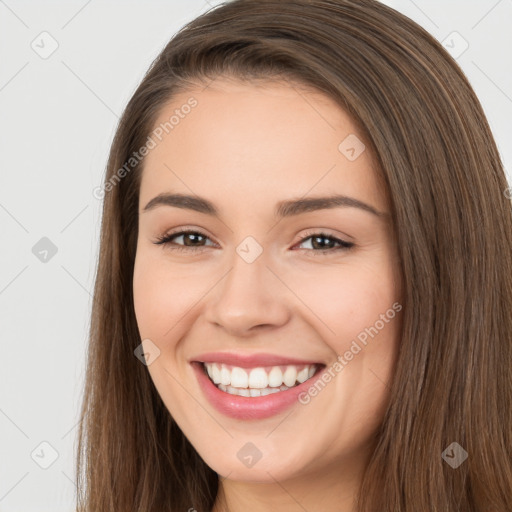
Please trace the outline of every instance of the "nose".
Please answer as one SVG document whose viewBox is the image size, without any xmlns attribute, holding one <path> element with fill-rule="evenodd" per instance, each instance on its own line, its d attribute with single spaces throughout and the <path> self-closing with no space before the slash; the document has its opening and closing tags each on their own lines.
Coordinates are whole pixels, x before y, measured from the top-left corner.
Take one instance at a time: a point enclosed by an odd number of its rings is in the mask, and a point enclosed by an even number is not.
<svg viewBox="0 0 512 512">
<path fill-rule="evenodd" d="M 233 265 L 224 277 L 212 291 L 205 313 L 207 320 L 218 328 L 222 328 L 229 335 L 239 337 L 248 337 L 264 329 L 278 328 L 286 324 L 289 320 L 291 312 L 289 301 L 291 295 L 281 280 L 276 276 L 276 272 L 267 267 L 266 260 L 261 256 L 252 263 L 248 263 L 237 255 L 233 258 Z"/>
</svg>

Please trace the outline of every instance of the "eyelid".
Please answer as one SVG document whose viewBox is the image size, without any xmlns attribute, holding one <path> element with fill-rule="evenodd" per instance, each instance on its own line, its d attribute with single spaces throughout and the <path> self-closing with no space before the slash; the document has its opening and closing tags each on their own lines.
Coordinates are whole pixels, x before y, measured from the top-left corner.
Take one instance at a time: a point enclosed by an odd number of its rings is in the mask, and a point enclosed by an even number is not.
<svg viewBox="0 0 512 512">
<path fill-rule="evenodd" d="M 302 234 L 300 238 L 294 243 L 292 247 L 303 244 L 309 239 L 315 237 L 320 237 L 329 238 L 339 245 L 338 246 L 324 249 L 297 249 L 303 252 L 317 254 L 335 253 L 339 251 L 348 250 L 355 246 L 355 243 L 347 240 L 331 233 L 327 229 L 318 228 L 312 229 L 307 232 Z M 189 234 L 196 234 L 213 241 L 211 237 L 200 229 L 184 226 L 167 232 L 162 235 L 157 237 L 157 241 L 152 243 L 165 246 L 168 245 L 170 250 L 202 252 L 207 246 L 187 246 L 173 243 L 169 239 Z"/>
<path fill-rule="evenodd" d="M 306 239 L 315 235 L 318 236 L 323 236 L 334 239 L 347 244 L 355 245 L 353 238 L 348 235 L 343 234 L 339 235 L 334 233 L 330 229 L 326 228 L 314 228 L 310 229 L 307 229 L 306 232 L 302 233 L 296 243 L 302 242 Z"/>
<path fill-rule="evenodd" d="M 172 242 L 166 242 L 166 240 L 172 237 L 176 237 L 188 234 L 197 234 L 202 236 L 208 239 L 213 241 L 211 236 L 207 234 L 203 231 L 201 229 L 184 226 L 164 233 L 164 234 L 157 237 L 155 244 L 160 245 L 172 244 Z M 196 248 L 184 246 L 180 246 L 186 249 L 203 249 L 200 246 Z"/>
</svg>

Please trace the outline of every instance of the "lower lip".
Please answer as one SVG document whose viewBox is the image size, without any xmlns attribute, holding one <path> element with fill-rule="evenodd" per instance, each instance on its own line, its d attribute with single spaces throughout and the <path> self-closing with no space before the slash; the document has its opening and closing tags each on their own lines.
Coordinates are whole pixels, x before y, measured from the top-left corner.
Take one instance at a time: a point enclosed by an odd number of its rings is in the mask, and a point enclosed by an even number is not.
<svg viewBox="0 0 512 512">
<path fill-rule="evenodd" d="M 192 366 L 197 376 L 200 385 L 207 398 L 218 411 L 227 416 L 238 419 L 246 420 L 267 418 L 275 415 L 291 407 L 294 403 L 298 403 L 298 395 L 310 387 L 315 377 L 317 377 L 324 367 L 320 368 L 313 377 L 298 385 L 287 390 L 259 397 L 245 397 L 234 395 L 224 392 L 216 387 L 203 370 L 203 365 L 198 362 L 192 362 Z"/>
</svg>

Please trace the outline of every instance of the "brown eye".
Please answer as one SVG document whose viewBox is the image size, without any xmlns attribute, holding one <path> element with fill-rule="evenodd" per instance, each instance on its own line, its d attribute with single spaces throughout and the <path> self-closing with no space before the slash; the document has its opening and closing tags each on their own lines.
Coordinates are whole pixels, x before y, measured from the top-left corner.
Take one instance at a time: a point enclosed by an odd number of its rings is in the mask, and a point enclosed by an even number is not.
<svg viewBox="0 0 512 512">
<path fill-rule="evenodd" d="M 347 250 L 351 248 L 355 245 L 354 243 L 345 241 L 325 233 L 314 233 L 302 239 L 299 245 L 301 245 L 310 240 L 311 250 L 307 249 L 300 249 L 303 250 L 307 250 L 311 252 L 324 254 L 341 250 Z"/>
<path fill-rule="evenodd" d="M 197 231 L 187 230 L 160 236 L 154 244 L 161 245 L 177 246 L 169 248 L 180 250 L 192 249 L 196 247 L 202 248 L 206 246 L 203 242 L 209 239 L 206 235 Z M 183 243 L 177 243 L 173 241 L 181 238 L 183 239 Z"/>
<path fill-rule="evenodd" d="M 193 250 L 196 248 L 203 248 L 208 246 L 207 241 L 210 240 L 208 236 L 198 231 L 187 230 L 177 232 L 164 235 L 158 238 L 155 244 L 167 246 L 170 250 Z M 333 253 L 342 250 L 347 250 L 353 247 L 355 243 L 347 242 L 331 235 L 324 233 L 314 233 L 302 239 L 298 245 L 302 245 L 308 241 L 310 241 L 311 248 L 301 249 L 314 254 L 322 254 Z M 175 242 L 182 238 L 182 243 Z"/>
</svg>

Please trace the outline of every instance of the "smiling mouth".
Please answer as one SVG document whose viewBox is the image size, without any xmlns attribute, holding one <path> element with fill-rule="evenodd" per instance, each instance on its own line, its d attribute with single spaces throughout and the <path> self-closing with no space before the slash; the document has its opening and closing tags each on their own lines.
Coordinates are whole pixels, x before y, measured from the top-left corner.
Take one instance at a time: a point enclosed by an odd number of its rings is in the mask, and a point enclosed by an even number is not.
<svg viewBox="0 0 512 512">
<path fill-rule="evenodd" d="M 243 368 L 226 364 L 201 362 L 202 369 L 212 383 L 220 390 L 228 394 L 246 397 L 259 397 L 288 390 L 301 384 L 313 378 L 325 365 L 320 363 L 316 364 L 294 365 L 293 364 L 250 368 Z"/>
</svg>

